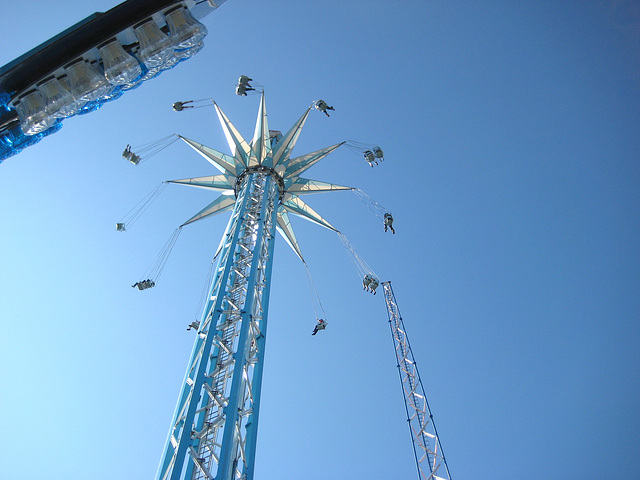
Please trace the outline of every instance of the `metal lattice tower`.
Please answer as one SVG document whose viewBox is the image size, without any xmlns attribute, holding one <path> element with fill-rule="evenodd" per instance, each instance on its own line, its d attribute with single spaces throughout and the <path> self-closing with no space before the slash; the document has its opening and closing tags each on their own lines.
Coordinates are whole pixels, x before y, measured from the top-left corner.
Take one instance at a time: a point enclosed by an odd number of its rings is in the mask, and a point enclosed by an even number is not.
<svg viewBox="0 0 640 480">
<path fill-rule="evenodd" d="M 231 217 L 218 249 L 219 259 L 197 334 L 157 475 L 157 480 L 252 479 L 255 454 L 275 232 L 279 231 L 302 260 L 302 255 L 289 220 L 288 211 L 335 231 L 333 227 L 300 199 L 299 195 L 352 188 L 303 178 L 298 176 L 342 144 L 338 144 L 295 158 L 289 157 L 310 111 L 311 106 L 284 136 L 279 132 L 269 131 L 263 94 L 253 140 L 248 144 L 215 103 L 215 107 L 233 155 L 228 155 L 183 137 L 184 141 L 222 172 L 218 175 L 177 180 L 171 182 L 226 192 L 182 225 L 232 209 Z"/>
<path fill-rule="evenodd" d="M 448 466 L 440 442 L 425 392 L 409 342 L 401 315 L 390 282 L 382 283 L 400 379 L 411 436 L 419 480 L 438 480 L 451 479 Z"/>
</svg>

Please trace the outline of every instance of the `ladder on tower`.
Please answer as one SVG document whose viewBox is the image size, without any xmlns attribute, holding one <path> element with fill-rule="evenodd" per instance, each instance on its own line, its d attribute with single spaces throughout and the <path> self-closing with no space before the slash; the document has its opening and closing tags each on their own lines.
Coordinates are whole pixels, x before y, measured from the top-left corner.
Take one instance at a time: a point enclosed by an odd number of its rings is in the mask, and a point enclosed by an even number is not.
<svg viewBox="0 0 640 480">
<path fill-rule="evenodd" d="M 390 282 L 382 283 L 397 363 L 405 404 L 407 419 L 409 425 L 419 480 L 451 480 L 448 466 L 440 442 L 424 389 L 410 345 L 403 321 Z"/>
</svg>

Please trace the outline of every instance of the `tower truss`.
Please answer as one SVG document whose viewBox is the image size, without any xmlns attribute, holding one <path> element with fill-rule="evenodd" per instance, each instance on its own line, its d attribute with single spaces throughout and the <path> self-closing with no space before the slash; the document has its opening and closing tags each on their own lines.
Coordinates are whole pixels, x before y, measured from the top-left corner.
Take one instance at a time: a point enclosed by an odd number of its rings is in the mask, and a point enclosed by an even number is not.
<svg viewBox="0 0 640 480">
<path fill-rule="evenodd" d="M 402 317 L 390 282 L 382 283 L 400 379 L 404 398 L 408 424 L 410 430 L 419 480 L 451 480 L 448 466 L 440 442 L 433 417 L 411 348 Z"/>
<path fill-rule="evenodd" d="M 184 141 L 222 172 L 218 175 L 177 180 L 171 182 L 225 192 L 182 225 L 230 210 L 232 214 L 218 250 L 218 263 L 197 333 L 157 474 L 157 480 L 253 479 L 271 275 L 276 230 L 280 232 L 302 260 L 302 254 L 291 226 L 289 212 L 332 230 L 336 229 L 300 199 L 300 195 L 328 191 L 347 190 L 352 188 L 303 178 L 298 176 L 342 144 L 335 145 L 292 159 L 290 155 L 309 113 L 310 107 L 285 135 L 268 129 L 266 110 L 263 94 L 253 140 L 248 144 L 216 104 L 214 105 L 233 154 L 228 155 L 183 137 Z"/>
</svg>

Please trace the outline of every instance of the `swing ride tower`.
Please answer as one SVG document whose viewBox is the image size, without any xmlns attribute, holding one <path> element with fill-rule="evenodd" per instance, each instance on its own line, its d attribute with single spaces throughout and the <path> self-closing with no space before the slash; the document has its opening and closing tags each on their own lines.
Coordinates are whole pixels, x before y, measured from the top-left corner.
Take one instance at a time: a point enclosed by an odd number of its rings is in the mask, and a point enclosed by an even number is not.
<svg viewBox="0 0 640 480">
<path fill-rule="evenodd" d="M 338 231 L 298 197 L 305 194 L 352 189 L 348 187 L 303 178 L 298 176 L 340 146 L 338 144 L 292 159 L 290 155 L 312 107 L 303 114 L 285 135 L 268 129 L 264 93 L 261 99 L 253 140 L 248 144 L 216 104 L 214 105 L 233 155 L 228 155 L 183 137 L 179 137 L 222 172 L 218 175 L 170 181 L 225 193 L 187 221 L 184 225 L 231 209 L 231 216 L 216 255 L 219 259 L 200 322 L 157 474 L 156 480 L 245 479 L 253 479 L 268 312 L 275 234 L 278 230 L 302 261 L 302 254 L 289 220 L 289 212 L 332 230 Z"/>
</svg>

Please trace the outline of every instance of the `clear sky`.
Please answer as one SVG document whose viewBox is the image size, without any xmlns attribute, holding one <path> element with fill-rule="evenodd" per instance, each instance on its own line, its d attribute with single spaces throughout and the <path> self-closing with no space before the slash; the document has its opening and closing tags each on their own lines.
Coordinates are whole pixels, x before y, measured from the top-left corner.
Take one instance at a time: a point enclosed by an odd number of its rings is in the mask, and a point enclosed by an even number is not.
<svg viewBox="0 0 640 480">
<path fill-rule="evenodd" d="M 246 138 L 252 137 L 259 97 L 233 95 L 237 75 L 248 74 L 265 87 L 270 127 L 286 131 L 314 99 L 323 98 L 336 108 L 330 119 L 317 112 L 310 116 L 294 153 L 303 154 L 347 139 L 381 145 L 387 158 L 375 169 L 347 149 L 339 149 L 306 173 L 312 178 L 361 188 L 395 214 L 397 235 L 385 234 L 380 221 L 349 191 L 307 197 L 309 204 L 342 231 L 382 279 L 392 281 L 454 479 L 635 479 L 640 469 L 640 296 L 639 213 L 640 149 L 640 3 L 631 1 L 320 1 L 314 2 L 231 0 L 204 20 L 209 30 L 205 49 L 195 57 L 89 115 L 67 120 L 60 132 L 0 164 L 0 426 L 0 477 L 4 480 L 149 479 L 155 474 L 194 337 L 185 327 L 198 316 L 197 307 L 211 259 L 229 217 L 224 215 L 185 227 L 156 288 L 142 292 L 130 286 L 143 275 L 175 228 L 213 199 L 209 192 L 171 185 L 127 233 L 116 232 L 115 222 L 163 180 L 215 174 L 216 170 L 184 144 L 177 143 L 136 167 L 120 157 L 125 144 L 139 145 L 176 132 L 226 152 L 228 148 L 212 108 L 173 113 L 173 101 L 213 97 Z M 294 217 L 292 221 L 330 323 L 326 331 L 310 336 L 315 321 L 304 268 L 281 237 L 277 237 L 255 479 L 416 479 L 415 469 L 383 297 L 365 294 L 348 255 L 336 234 Z M 107 11 L 116 1 L 24 0 L 0 18 L 2 65 L 95 11 Z"/>
</svg>

